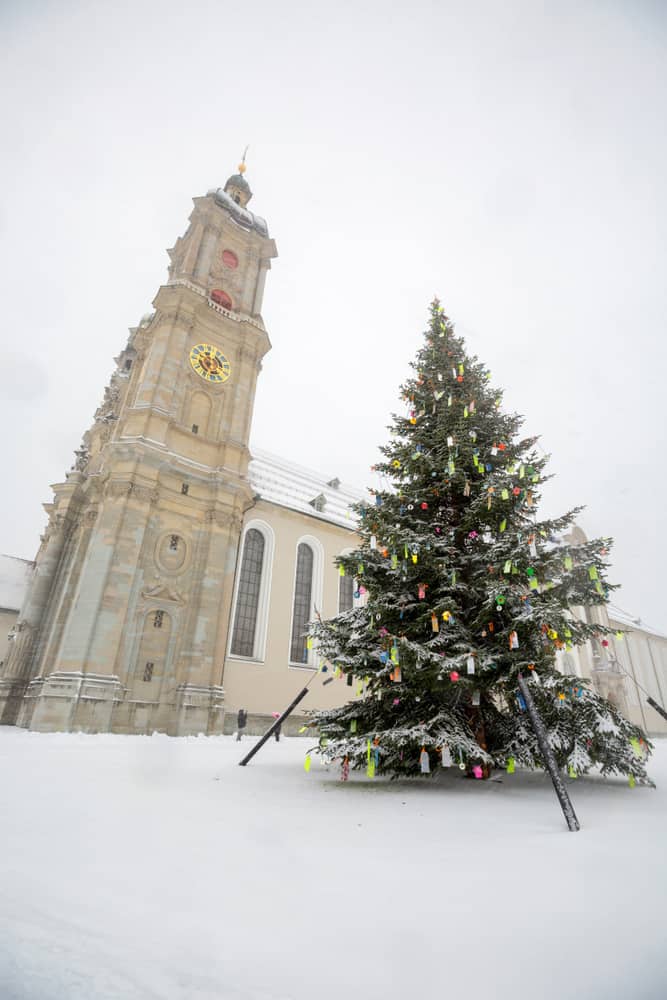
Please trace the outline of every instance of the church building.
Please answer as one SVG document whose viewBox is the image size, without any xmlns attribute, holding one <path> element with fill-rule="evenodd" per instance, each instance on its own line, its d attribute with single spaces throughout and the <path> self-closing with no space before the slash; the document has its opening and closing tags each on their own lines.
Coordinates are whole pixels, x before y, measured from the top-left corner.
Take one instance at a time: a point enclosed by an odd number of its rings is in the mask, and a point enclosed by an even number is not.
<svg viewBox="0 0 667 1000">
<path fill-rule="evenodd" d="M 195 199 L 189 226 L 170 252 L 169 278 L 154 297 L 154 310 L 132 331 L 71 470 L 54 489 L 47 525 L 0 670 L 0 722 L 42 731 L 193 734 L 233 731 L 238 709 L 247 709 L 250 730 L 259 730 L 313 678 L 305 708 L 331 707 L 356 695 L 343 680 L 327 684 L 305 634 L 306 623 L 319 613 L 328 618 L 355 602 L 354 580 L 339 575 L 334 557 L 355 545 L 355 519 L 349 508 L 363 494 L 263 453 L 249 454 L 249 440 L 257 379 L 270 342 L 262 317 L 263 285 L 277 251 L 264 219 L 247 209 L 252 196 L 242 165 L 222 188 Z"/>
<path fill-rule="evenodd" d="M 46 506 L 49 521 L 34 563 L 0 555 L 0 722 L 42 731 L 188 734 L 233 732 L 240 707 L 248 711 L 248 731 L 260 732 L 310 681 L 309 692 L 298 711 L 333 707 L 361 694 L 356 682 L 333 678 L 308 642 L 305 625 L 319 614 L 326 619 L 364 599 L 353 578 L 340 575 L 335 558 L 357 546 L 353 505 L 363 493 L 263 452 L 248 450 L 256 386 L 263 358 L 271 346 L 262 316 L 263 285 L 277 251 L 265 221 L 247 208 L 252 195 L 242 165 L 223 187 L 195 199 L 189 226 L 170 252 L 169 278 L 154 297 L 154 310 L 132 330 L 73 466 Z M 562 672 L 590 678 L 598 691 L 649 733 L 667 733 L 667 720 L 654 706 L 667 706 L 667 638 L 611 608 L 572 609 L 618 631 L 615 639 L 590 642 L 559 658 Z M 295 713 L 286 731 L 298 731 L 304 717 Z M 586 541 L 578 527 L 571 541 Z"/>
</svg>

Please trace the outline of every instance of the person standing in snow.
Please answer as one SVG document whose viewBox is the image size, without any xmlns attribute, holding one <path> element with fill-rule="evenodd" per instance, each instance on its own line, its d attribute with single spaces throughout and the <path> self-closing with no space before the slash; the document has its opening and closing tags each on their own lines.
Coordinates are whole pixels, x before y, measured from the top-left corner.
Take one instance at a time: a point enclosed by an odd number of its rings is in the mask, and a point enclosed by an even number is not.
<svg viewBox="0 0 667 1000">
<path fill-rule="evenodd" d="M 245 709 L 241 708 L 238 713 L 237 718 L 237 731 L 236 740 L 241 741 L 243 729 L 246 727 L 247 719 L 247 713 Z"/>
<path fill-rule="evenodd" d="M 280 738 L 281 728 L 281 724 L 279 724 L 274 731 L 274 734 L 276 742 L 279 742 Z M 276 712 L 273 712 L 272 715 L 274 719 L 278 719 L 280 717 L 280 713 Z"/>
</svg>

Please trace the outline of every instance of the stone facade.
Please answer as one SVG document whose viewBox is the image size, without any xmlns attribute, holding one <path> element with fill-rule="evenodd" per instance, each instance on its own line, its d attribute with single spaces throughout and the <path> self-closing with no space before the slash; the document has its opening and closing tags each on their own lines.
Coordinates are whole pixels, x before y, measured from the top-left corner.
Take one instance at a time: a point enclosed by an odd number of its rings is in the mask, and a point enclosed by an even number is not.
<svg viewBox="0 0 667 1000">
<path fill-rule="evenodd" d="M 154 312 L 132 331 L 71 470 L 47 507 L 49 521 L 0 678 L 0 720 L 43 731 L 64 730 L 189 733 L 221 731 L 223 723 L 222 675 L 239 539 L 245 515 L 254 502 L 248 475 L 248 442 L 257 377 L 270 343 L 260 314 L 266 274 L 277 251 L 263 221 L 246 210 L 250 192 L 242 178 L 231 178 L 226 188 L 196 199 L 188 230 L 170 252 L 169 282 L 156 293 Z M 191 352 L 202 344 L 220 353 L 229 365 L 229 377 L 201 378 L 191 362 Z"/>
</svg>

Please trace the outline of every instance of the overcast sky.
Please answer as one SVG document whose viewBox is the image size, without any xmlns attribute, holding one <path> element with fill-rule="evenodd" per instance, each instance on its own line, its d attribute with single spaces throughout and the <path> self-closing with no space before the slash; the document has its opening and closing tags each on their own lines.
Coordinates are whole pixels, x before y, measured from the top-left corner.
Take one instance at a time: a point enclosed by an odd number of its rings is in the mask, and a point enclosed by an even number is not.
<svg viewBox="0 0 667 1000">
<path fill-rule="evenodd" d="M 509 408 L 519 411 L 553 457 L 544 511 L 550 515 L 584 502 L 583 530 L 615 538 L 611 579 L 622 584 L 614 603 L 667 631 L 665 596 L 667 463 L 665 414 L 667 5 L 658 0 L 525 2 L 268 2 L 5 0 L 0 7 L 2 126 L 0 223 L 3 285 L 0 424 L 3 479 L 0 551 L 32 559 L 46 519 L 39 505 L 50 499 L 49 483 L 61 481 L 102 397 L 116 355 L 166 277 L 167 249 L 186 228 L 192 198 L 226 182 L 250 142 L 247 177 L 255 194 L 250 208 L 266 218 L 280 251 L 268 279 L 263 313 L 273 346 L 260 377 L 252 441 L 258 446 L 359 486 L 366 486 L 409 363 L 420 343 L 430 299 L 437 293 L 471 350 L 488 364 Z"/>
</svg>

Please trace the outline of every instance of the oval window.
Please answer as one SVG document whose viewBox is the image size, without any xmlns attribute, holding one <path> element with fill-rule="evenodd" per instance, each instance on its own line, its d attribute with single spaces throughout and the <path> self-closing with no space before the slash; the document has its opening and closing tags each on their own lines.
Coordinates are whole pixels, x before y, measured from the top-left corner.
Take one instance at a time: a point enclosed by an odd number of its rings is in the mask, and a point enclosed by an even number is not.
<svg viewBox="0 0 667 1000">
<path fill-rule="evenodd" d="M 225 249 L 222 253 L 222 260 L 224 265 L 232 269 L 238 268 L 238 258 L 236 254 L 231 250 Z"/>
<path fill-rule="evenodd" d="M 158 544 L 157 555 L 157 561 L 160 568 L 168 572 L 176 572 L 182 569 L 186 559 L 187 551 L 187 546 L 182 536 L 175 534 L 166 534 L 160 540 Z"/>
<path fill-rule="evenodd" d="M 211 291 L 210 296 L 213 301 L 224 308 L 231 310 L 232 308 L 232 301 L 229 295 L 224 291 L 220 289 L 215 289 Z"/>
</svg>

